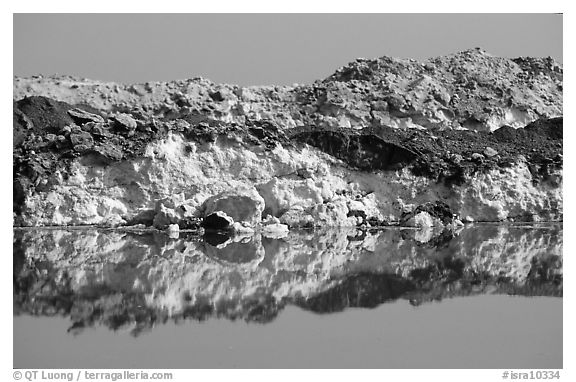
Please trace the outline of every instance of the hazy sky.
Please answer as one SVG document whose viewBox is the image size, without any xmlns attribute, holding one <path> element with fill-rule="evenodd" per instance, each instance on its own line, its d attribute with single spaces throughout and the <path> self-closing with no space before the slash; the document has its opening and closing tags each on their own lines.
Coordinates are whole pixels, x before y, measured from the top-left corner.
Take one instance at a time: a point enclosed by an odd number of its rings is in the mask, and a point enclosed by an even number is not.
<svg viewBox="0 0 576 382">
<path fill-rule="evenodd" d="M 506 57 L 529 56 L 551 56 L 562 63 L 562 16 L 553 14 L 137 14 L 15 14 L 14 19 L 14 75 L 27 76 L 38 74 L 67 74 L 101 80 L 128 83 L 180 79 L 200 76 L 219 82 L 249 85 L 308 83 L 327 76 L 339 67 L 359 57 L 372 58 L 387 55 L 406 58 L 422 59 L 447 54 L 474 47 L 481 47 L 493 55 Z"/>
</svg>

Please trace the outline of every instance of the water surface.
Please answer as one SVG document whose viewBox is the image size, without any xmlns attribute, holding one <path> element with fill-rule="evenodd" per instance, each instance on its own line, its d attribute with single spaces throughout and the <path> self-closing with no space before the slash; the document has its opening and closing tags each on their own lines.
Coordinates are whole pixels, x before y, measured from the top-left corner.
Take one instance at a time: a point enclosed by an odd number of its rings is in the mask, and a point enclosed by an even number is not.
<svg viewBox="0 0 576 382">
<path fill-rule="evenodd" d="M 480 225 L 457 232 L 392 229 L 376 231 L 334 230 L 291 232 L 287 237 L 201 237 L 182 233 L 178 239 L 157 233 L 98 230 L 16 230 L 14 237 L 14 366 L 25 368 L 73 367 L 196 368 L 264 367 L 335 368 L 347 367 L 392 368 L 561 368 L 562 364 L 562 225 L 556 224 L 524 226 Z"/>
</svg>

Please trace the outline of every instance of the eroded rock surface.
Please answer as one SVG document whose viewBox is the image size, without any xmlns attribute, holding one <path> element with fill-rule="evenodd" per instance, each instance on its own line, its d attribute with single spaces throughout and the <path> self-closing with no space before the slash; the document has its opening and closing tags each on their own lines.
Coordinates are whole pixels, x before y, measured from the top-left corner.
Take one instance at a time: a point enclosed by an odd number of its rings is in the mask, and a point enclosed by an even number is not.
<svg viewBox="0 0 576 382">
<path fill-rule="evenodd" d="M 495 57 L 477 49 L 420 62 L 387 58 L 354 61 L 327 78 L 309 85 L 245 87 L 213 83 L 205 79 L 126 85 L 63 77 L 14 78 L 14 221 L 16 226 L 85 225 L 119 226 L 142 223 L 162 230 L 175 223 L 182 229 L 195 229 L 206 215 L 220 210 L 248 226 L 258 225 L 269 215 L 290 227 L 329 226 L 377 226 L 401 223 L 403 217 L 424 205 L 445 203 L 452 212 L 454 221 L 470 218 L 476 221 L 531 220 L 562 220 L 563 145 L 562 94 L 563 69 L 551 59 L 521 58 L 513 60 Z"/>
<path fill-rule="evenodd" d="M 284 127 L 306 126 L 358 128 L 373 125 L 427 128 L 444 127 L 494 130 L 504 125 L 522 127 L 536 119 L 562 116 L 563 68 L 551 58 L 526 58 L 511 59 L 495 57 L 480 49 L 472 49 L 422 62 L 388 57 L 373 59 L 359 59 L 341 68 L 327 78 L 309 85 L 241 87 L 235 85 L 217 84 L 202 78 L 168 82 L 151 82 L 129 85 L 101 82 L 67 76 L 51 77 L 14 78 L 14 98 L 18 100 L 27 96 L 38 95 L 60 100 L 72 104 L 85 104 L 108 113 L 125 112 L 144 118 L 156 117 L 176 119 L 188 115 L 204 116 L 226 122 L 245 123 L 246 118 L 258 120 L 269 119 Z"/>
</svg>

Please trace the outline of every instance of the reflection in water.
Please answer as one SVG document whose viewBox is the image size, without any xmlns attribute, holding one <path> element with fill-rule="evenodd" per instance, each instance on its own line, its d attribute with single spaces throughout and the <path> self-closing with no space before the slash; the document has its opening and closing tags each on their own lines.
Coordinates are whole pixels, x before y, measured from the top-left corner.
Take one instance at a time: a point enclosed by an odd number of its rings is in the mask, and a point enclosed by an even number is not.
<svg viewBox="0 0 576 382">
<path fill-rule="evenodd" d="M 65 315 L 71 319 L 70 331 L 76 333 L 87 327 L 103 324 L 112 329 L 129 328 L 136 335 L 162 322 L 186 319 L 204 320 L 213 317 L 270 323 L 288 304 L 319 313 L 342 311 L 349 307 L 372 308 L 386 302 L 404 299 L 415 305 L 457 296 L 488 294 L 510 294 L 530 296 L 562 296 L 562 226 L 558 224 L 526 226 L 483 225 L 465 228 L 458 233 L 417 231 L 408 229 L 299 231 L 280 239 L 257 235 L 231 238 L 216 234 L 204 238 L 194 235 L 174 239 L 160 233 L 101 230 L 92 229 L 74 230 L 36 229 L 14 230 L 14 313 L 41 316 Z"/>
</svg>

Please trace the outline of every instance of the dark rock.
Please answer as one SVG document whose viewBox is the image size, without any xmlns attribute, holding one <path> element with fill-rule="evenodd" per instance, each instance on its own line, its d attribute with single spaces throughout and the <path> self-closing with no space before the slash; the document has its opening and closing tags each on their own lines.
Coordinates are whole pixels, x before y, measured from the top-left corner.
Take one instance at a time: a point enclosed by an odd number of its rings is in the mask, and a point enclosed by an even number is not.
<svg viewBox="0 0 576 382">
<path fill-rule="evenodd" d="M 94 142 L 93 138 L 89 133 L 83 132 L 79 132 L 81 133 L 71 134 L 70 136 L 70 140 L 71 142 L 74 146 L 83 145 L 89 148 L 93 146 Z"/>
<path fill-rule="evenodd" d="M 180 229 L 195 230 L 199 229 L 201 226 L 202 221 L 198 218 L 190 217 L 186 217 L 178 221 L 178 225 Z"/>
<path fill-rule="evenodd" d="M 376 217 L 371 217 L 367 219 L 367 223 L 372 227 L 382 227 L 390 225 L 388 223 L 388 222 L 381 220 L 380 220 Z"/>
<path fill-rule="evenodd" d="M 33 128 L 33 123 L 23 112 L 18 109 L 15 103 L 13 110 L 13 143 L 15 146 L 19 145 L 24 141 L 26 136 Z"/>
<path fill-rule="evenodd" d="M 115 122 L 114 127 L 119 130 L 124 131 L 131 131 L 135 130 L 137 126 L 137 122 L 130 115 L 122 113 L 115 115 L 114 120 Z"/>
<path fill-rule="evenodd" d="M 131 219 L 127 221 L 127 225 L 131 226 L 141 224 L 145 226 L 152 226 L 154 218 L 157 212 L 153 209 L 146 209 L 148 210 L 143 210 L 141 211 Z"/>
<path fill-rule="evenodd" d="M 365 211 L 359 210 L 350 210 L 347 215 L 349 217 L 358 217 L 362 218 L 362 221 L 365 221 L 367 216 Z"/>
<path fill-rule="evenodd" d="M 422 212 L 427 212 L 432 218 L 436 218 L 440 220 L 443 224 L 451 224 L 454 220 L 454 215 L 449 206 L 445 203 L 440 201 L 434 202 L 428 202 L 424 204 L 420 205 L 411 212 L 405 213 L 402 215 L 401 220 L 402 224 L 410 219 L 415 216 Z"/>
<path fill-rule="evenodd" d="M 217 102 L 221 102 L 225 100 L 225 98 L 224 94 L 220 91 L 218 91 L 210 93 L 210 98 L 215 101 Z"/>
<path fill-rule="evenodd" d="M 105 128 L 103 124 L 98 123 L 92 125 L 90 130 L 91 134 L 97 137 L 107 137 L 111 136 L 111 133 L 107 130 L 109 129 Z"/>
<path fill-rule="evenodd" d="M 440 201 L 434 202 L 429 202 L 419 206 L 415 209 L 415 213 L 423 212 L 427 212 L 433 217 L 440 219 L 444 224 L 448 224 L 452 222 L 454 215 L 449 206 L 445 203 Z"/>
<path fill-rule="evenodd" d="M 88 112 L 79 108 L 75 108 L 67 111 L 68 114 L 73 118 L 76 123 L 80 124 L 89 123 L 87 122 L 103 123 L 104 121 L 103 117 L 99 115 Z"/>
<path fill-rule="evenodd" d="M 105 145 L 98 145 L 93 148 L 94 151 L 109 159 L 113 161 L 117 161 L 122 160 L 124 156 L 121 148 L 111 144 L 107 144 Z"/>
<path fill-rule="evenodd" d="M 80 153 L 84 153 L 90 150 L 90 146 L 83 144 L 79 144 L 74 146 L 74 150 Z"/>
<path fill-rule="evenodd" d="M 225 213 L 220 211 L 215 212 L 210 214 L 203 219 L 201 226 L 206 229 L 217 230 L 227 230 L 231 228 L 235 221 Z"/>
<path fill-rule="evenodd" d="M 30 182 L 29 178 L 22 177 L 13 179 L 13 211 L 17 216 L 20 214 L 22 206 L 25 201 L 26 195 L 26 191 L 30 186 Z"/>
<path fill-rule="evenodd" d="M 411 163 L 417 156 L 415 152 L 392 142 L 383 139 L 373 134 L 367 134 L 357 133 L 346 130 L 314 130 L 312 131 L 302 131 L 295 134 L 292 138 L 300 143 L 304 143 L 314 146 L 327 153 L 343 161 L 352 166 L 362 170 L 393 170 Z"/>
<path fill-rule="evenodd" d="M 558 140 L 562 141 L 563 137 L 563 117 L 557 117 L 559 118 L 544 119 L 540 119 L 533 122 L 527 125 L 524 129 L 527 133 L 537 136 L 541 139 L 552 140 Z"/>
<path fill-rule="evenodd" d="M 29 129 L 31 126 L 34 132 L 41 133 L 56 133 L 65 126 L 73 123 L 73 119 L 66 112 L 73 107 L 67 103 L 56 101 L 47 97 L 37 96 L 25 98 L 15 103 L 15 107 L 26 116 L 26 120 L 31 122 L 31 125 L 25 126 Z"/>
</svg>

